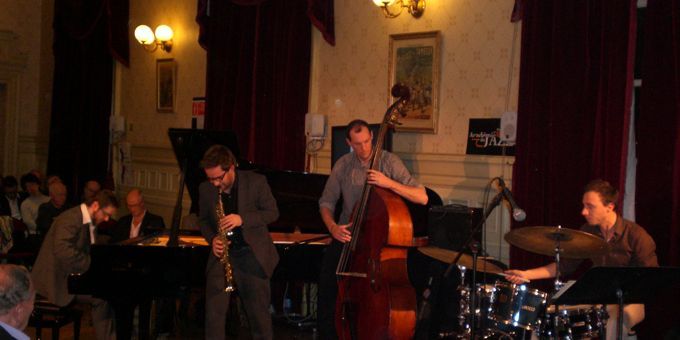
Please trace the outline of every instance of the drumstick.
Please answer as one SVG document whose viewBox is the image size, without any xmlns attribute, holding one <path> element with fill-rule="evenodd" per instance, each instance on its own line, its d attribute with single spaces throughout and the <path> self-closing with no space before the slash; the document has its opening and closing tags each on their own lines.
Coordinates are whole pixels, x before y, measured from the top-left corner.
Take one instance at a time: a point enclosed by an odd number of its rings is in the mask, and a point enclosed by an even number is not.
<svg viewBox="0 0 680 340">
<path fill-rule="evenodd" d="M 528 279 L 522 278 L 523 277 L 515 276 L 521 281 L 527 283 L 532 282 Z M 511 275 L 503 273 L 498 273 L 496 274 L 507 278 L 509 276 L 513 276 L 515 275 Z"/>
</svg>

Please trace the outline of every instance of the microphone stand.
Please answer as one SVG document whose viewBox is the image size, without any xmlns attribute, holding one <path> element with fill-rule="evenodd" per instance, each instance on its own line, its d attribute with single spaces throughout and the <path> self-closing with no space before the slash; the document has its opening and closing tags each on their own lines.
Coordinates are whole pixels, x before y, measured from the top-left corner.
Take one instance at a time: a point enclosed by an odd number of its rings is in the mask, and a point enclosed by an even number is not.
<svg viewBox="0 0 680 340">
<path fill-rule="evenodd" d="M 463 254 L 463 252 L 466 248 L 471 250 L 473 257 L 473 269 L 470 295 L 471 303 L 470 310 L 471 318 L 470 324 L 471 334 L 471 339 L 475 339 L 476 331 L 475 332 L 476 302 L 476 276 L 478 248 L 473 244 L 476 243 L 473 236 L 479 231 L 480 231 L 486 220 L 494 209 L 499 205 L 503 197 L 503 191 L 497 193 L 495 197 L 491 201 L 483 216 L 472 231 L 458 254 L 450 264 L 444 274 L 444 278 L 448 278 L 452 270 L 457 264 Z"/>
</svg>

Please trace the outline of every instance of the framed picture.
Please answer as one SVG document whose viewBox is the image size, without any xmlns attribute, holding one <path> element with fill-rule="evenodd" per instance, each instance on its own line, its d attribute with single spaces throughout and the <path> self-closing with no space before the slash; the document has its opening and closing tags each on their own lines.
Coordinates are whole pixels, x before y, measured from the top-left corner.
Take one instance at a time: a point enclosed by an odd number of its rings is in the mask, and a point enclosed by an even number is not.
<svg viewBox="0 0 680 340">
<path fill-rule="evenodd" d="M 439 31 L 390 35 L 389 46 L 389 61 L 388 70 L 389 76 L 388 93 L 394 84 L 400 83 L 410 88 L 410 99 L 406 106 L 406 116 L 400 119 L 401 125 L 397 125 L 397 130 L 419 132 L 436 133 L 437 128 L 438 108 L 440 49 L 440 36 Z M 389 96 L 388 104 L 392 104 L 396 98 Z"/>
<path fill-rule="evenodd" d="M 156 62 L 157 90 L 157 101 L 156 106 L 157 112 L 169 113 L 173 113 L 175 110 L 176 84 L 176 62 L 172 59 L 158 59 Z"/>
</svg>

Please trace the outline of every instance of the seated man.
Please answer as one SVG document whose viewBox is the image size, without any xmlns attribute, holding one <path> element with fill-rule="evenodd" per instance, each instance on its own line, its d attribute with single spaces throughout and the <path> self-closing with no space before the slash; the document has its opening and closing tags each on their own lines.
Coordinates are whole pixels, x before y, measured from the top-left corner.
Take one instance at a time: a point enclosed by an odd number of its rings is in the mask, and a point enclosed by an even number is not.
<svg viewBox="0 0 680 340">
<path fill-rule="evenodd" d="M 18 191 L 18 184 L 17 179 L 13 176 L 5 176 L 2 181 L 3 186 L 2 187 L 3 191 L 0 195 L 0 216 L 10 216 L 15 219 L 21 221 L 22 219 L 20 208 L 23 201 L 26 197 L 25 193 Z"/>
<path fill-rule="evenodd" d="M 91 245 L 95 243 L 97 231 L 96 225 L 109 219 L 117 211 L 118 203 L 116 196 L 110 190 L 103 190 L 96 194 L 91 200 L 65 211 L 56 218 L 46 235 L 33 269 L 34 284 L 37 292 L 45 297 L 52 303 L 61 307 L 69 305 L 75 301 L 90 304 L 94 327 L 98 339 L 116 339 L 113 311 L 105 301 L 89 296 L 69 294 L 67 284 L 69 273 L 82 273 L 88 270 L 91 262 L 90 251 Z"/>
<path fill-rule="evenodd" d="M 117 242 L 162 231 L 166 228 L 162 217 L 152 214 L 146 209 L 141 189 L 135 188 L 129 191 L 126 197 L 126 203 L 130 214 L 126 215 L 119 219 L 112 233 L 112 242 Z M 131 338 L 134 312 L 136 305 L 136 301 L 123 300 L 116 301 L 114 307 L 119 314 L 118 319 L 122 323 L 118 328 L 120 332 L 125 334 L 118 334 L 118 338 Z M 151 307 L 151 298 L 139 303 L 139 339 L 145 339 L 149 337 L 149 318 Z M 163 308 L 157 312 L 158 319 L 156 323 L 156 333 L 168 333 L 170 329 L 165 329 L 159 328 L 159 323 L 167 324 L 172 318 L 172 311 L 168 307 L 175 303 L 173 299 L 159 299 L 158 305 Z"/>
<path fill-rule="evenodd" d="M 113 232 L 113 236 L 112 241 L 116 242 L 150 234 L 156 232 L 162 231 L 166 228 L 162 217 L 151 213 L 146 208 L 142 192 L 139 188 L 134 188 L 129 191 L 126 197 L 126 203 L 130 214 L 124 216 L 120 218 Z"/>
<path fill-rule="evenodd" d="M 643 228 L 634 222 L 625 219 L 616 212 L 618 197 L 618 191 L 608 182 L 597 179 L 587 184 L 583 192 L 582 201 L 583 206 L 581 213 L 586 222 L 580 229 L 603 239 L 610 246 L 608 251 L 605 255 L 590 259 L 595 266 L 630 267 L 658 267 L 655 242 Z M 516 284 L 521 284 L 525 280 L 535 280 L 555 277 L 557 273 L 557 264 L 553 262 L 547 265 L 526 270 L 509 270 L 505 272 L 509 281 Z M 640 304 L 631 304 L 624 307 L 624 333 L 622 338 L 626 339 L 627 334 L 633 335 L 631 328 L 644 319 L 644 306 Z M 606 339 L 616 339 L 616 326 L 618 318 L 618 311 L 615 306 L 607 306 L 610 317 L 607 323 Z M 560 272 L 568 274 L 576 270 L 583 261 L 573 260 L 560 262 Z"/>
<path fill-rule="evenodd" d="M 29 272 L 24 267 L 10 264 L 0 264 L 0 339 L 7 339 L 28 340 L 29 338 L 23 331 L 26 327 L 33 309 L 35 296 L 35 292 Z"/>
<path fill-rule="evenodd" d="M 95 180 L 90 180 L 85 183 L 83 190 L 82 198 L 83 202 L 85 202 L 89 200 L 95 196 L 100 190 L 101 192 L 101 186 L 99 182 Z"/>
<path fill-rule="evenodd" d="M 36 226 L 36 221 L 40 205 L 49 201 L 49 198 L 40 192 L 40 179 L 33 174 L 29 173 L 21 177 L 21 185 L 25 192 L 27 192 L 29 196 L 24 200 L 20 207 L 22 218 L 27 227 L 29 235 L 29 238 L 38 234 Z"/>
<path fill-rule="evenodd" d="M 38 210 L 38 215 L 36 221 L 36 227 L 40 237 L 44 237 L 47 233 L 54 219 L 55 218 L 64 211 L 72 207 L 72 206 L 67 200 L 67 188 L 63 183 L 58 181 L 49 185 L 49 195 L 50 199 L 48 202 L 41 205 Z"/>
</svg>

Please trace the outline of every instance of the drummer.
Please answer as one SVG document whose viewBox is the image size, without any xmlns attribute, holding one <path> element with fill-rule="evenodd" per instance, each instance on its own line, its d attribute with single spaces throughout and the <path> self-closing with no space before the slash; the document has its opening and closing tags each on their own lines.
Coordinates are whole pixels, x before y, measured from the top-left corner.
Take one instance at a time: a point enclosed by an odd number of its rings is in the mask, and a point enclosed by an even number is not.
<svg viewBox="0 0 680 340">
<path fill-rule="evenodd" d="M 597 178 L 586 185 L 582 200 L 583 208 L 581 212 L 587 223 L 582 226 L 581 230 L 595 235 L 605 240 L 610 247 L 606 254 L 591 259 L 594 266 L 639 267 L 658 267 L 655 242 L 643 228 L 634 222 L 625 219 L 615 211 L 619 191 L 605 181 Z M 522 279 L 531 280 L 553 278 L 556 274 L 556 264 L 554 262 L 547 265 L 527 270 L 509 270 L 505 272 L 509 281 L 517 284 L 523 283 Z M 644 319 L 644 305 L 626 305 L 624 309 L 624 336 L 634 326 Z M 616 335 L 616 308 L 607 307 L 610 317 L 607 326 L 607 339 L 613 339 Z M 562 273 L 570 273 L 579 267 L 581 261 L 576 260 L 562 261 L 560 268 Z"/>
</svg>

